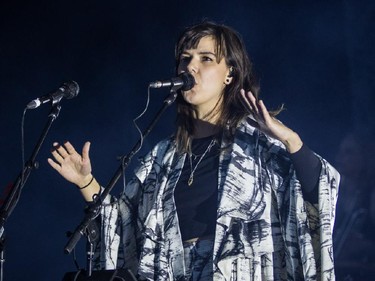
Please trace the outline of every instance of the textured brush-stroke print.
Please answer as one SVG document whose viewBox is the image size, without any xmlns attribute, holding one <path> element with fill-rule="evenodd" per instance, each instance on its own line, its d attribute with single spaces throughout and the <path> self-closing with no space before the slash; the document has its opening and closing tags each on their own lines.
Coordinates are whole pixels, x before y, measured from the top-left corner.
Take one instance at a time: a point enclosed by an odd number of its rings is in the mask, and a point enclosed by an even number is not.
<svg viewBox="0 0 375 281">
<path fill-rule="evenodd" d="M 332 247 L 332 234 L 339 179 L 339 173 L 321 157 L 322 169 L 319 181 L 319 203 L 314 205 L 304 200 L 301 188 L 290 159 L 282 143 L 266 136 L 250 125 L 248 120 L 244 120 L 237 129 L 233 143 L 229 143 L 226 134 L 223 134 L 218 176 L 219 184 L 218 210 L 213 255 L 214 281 L 291 280 L 318 280 L 331 281 L 335 280 Z M 125 267 L 137 272 L 142 279 L 153 280 L 184 280 L 185 271 L 183 247 L 179 230 L 178 221 L 173 194 L 175 186 L 179 178 L 185 157 L 177 155 L 173 139 L 168 139 L 158 143 L 155 147 L 143 160 L 134 177 L 127 185 L 123 193 L 118 199 L 108 196 L 102 209 L 101 224 L 102 234 L 97 253 L 97 267 L 108 269 Z"/>
</svg>

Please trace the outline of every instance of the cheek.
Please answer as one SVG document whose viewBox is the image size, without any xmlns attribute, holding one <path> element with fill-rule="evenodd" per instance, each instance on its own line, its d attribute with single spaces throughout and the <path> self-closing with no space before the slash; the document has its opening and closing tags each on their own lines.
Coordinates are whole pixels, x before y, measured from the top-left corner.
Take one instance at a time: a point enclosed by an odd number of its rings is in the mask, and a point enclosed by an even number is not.
<svg viewBox="0 0 375 281">
<path fill-rule="evenodd" d="M 218 71 L 209 71 L 205 73 L 202 75 L 202 79 L 207 82 L 210 86 L 210 87 L 217 88 L 221 88 L 221 87 L 223 84 L 224 79 L 222 74 L 217 72 Z"/>
</svg>

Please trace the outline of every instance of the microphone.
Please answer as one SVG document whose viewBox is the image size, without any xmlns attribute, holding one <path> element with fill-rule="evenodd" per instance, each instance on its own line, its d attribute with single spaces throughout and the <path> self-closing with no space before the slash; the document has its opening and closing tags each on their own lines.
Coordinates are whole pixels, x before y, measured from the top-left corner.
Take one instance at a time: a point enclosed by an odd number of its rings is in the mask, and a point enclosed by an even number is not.
<svg viewBox="0 0 375 281">
<path fill-rule="evenodd" d="M 27 109 L 34 109 L 45 103 L 50 102 L 50 101 L 54 103 L 59 101 L 63 98 L 71 99 L 78 95 L 79 91 L 79 86 L 77 82 L 73 81 L 67 81 L 62 84 L 58 90 L 50 94 L 42 96 L 38 98 L 31 101 L 31 102 L 27 104 Z"/>
<path fill-rule="evenodd" d="M 170 80 L 162 81 L 156 81 L 149 84 L 149 87 L 152 88 L 173 87 L 175 91 L 181 88 L 182 91 L 187 91 L 193 88 L 195 84 L 195 80 L 193 76 L 189 73 L 186 72 L 182 73 L 177 77 L 171 78 Z"/>
</svg>

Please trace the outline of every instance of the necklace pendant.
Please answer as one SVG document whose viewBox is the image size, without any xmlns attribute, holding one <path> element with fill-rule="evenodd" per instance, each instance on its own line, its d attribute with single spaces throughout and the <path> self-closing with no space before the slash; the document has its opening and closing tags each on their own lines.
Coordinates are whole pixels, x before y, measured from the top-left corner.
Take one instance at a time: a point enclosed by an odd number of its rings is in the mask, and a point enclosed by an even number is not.
<svg viewBox="0 0 375 281">
<path fill-rule="evenodd" d="M 201 154 L 198 161 L 195 165 L 193 169 L 192 156 L 194 157 L 194 162 L 198 157 L 198 155 L 194 155 L 193 153 L 189 153 L 190 168 L 191 172 L 188 181 L 188 186 L 191 186 L 193 182 L 194 174 L 198 166 L 204 157 L 211 149 L 216 143 L 216 139 L 212 139 L 210 143 L 202 155 Z"/>
<path fill-rule="evenodd" d="M 188 182 L 188 186 L 191 186 L 193 182 L 193 178 L 194 177 L 190 176 Z"/>
</svg>

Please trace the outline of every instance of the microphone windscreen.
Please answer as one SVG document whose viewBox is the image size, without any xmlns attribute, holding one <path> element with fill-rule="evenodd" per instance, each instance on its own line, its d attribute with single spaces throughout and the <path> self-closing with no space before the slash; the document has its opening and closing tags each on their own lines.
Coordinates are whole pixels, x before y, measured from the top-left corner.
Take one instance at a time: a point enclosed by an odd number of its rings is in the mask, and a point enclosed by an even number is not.
<svg viewBox="0 0 375 281">
<path fill-rule="evenodd" d="M 70 99 L 76 97 L 78 94 L 80 89 L 78 83 L 72 80 L 63 83 L 62 87 L 64 90 L 64 97 L 68 99 Z"/>
<path fill-rule="evenodd" d="M 180 76 L 183 81 L 183 85 L 181 89 L 183 91 L 187 91 L 193 88 L 195 84 L 195 80 L 193 76 L 189 73 L 187 72 L 183 72 L 185 73 L 180 74 Z"/>
</svg>

